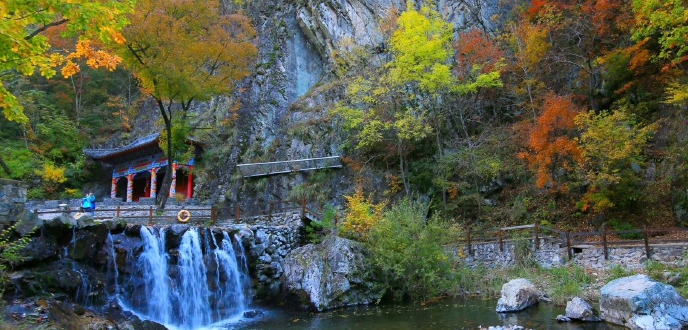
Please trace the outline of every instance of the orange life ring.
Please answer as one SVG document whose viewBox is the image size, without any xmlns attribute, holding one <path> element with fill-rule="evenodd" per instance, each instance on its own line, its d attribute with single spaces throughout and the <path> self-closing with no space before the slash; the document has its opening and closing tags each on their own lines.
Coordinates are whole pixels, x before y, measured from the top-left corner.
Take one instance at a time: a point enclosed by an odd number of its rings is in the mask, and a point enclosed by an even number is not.
<svg viewBox="0 0 688 330">
<path fill-rule="evenodd" d="M 182 223 L 185 223 L 189 221 L 190 219 L 190 212 L 186 210 L 180 210 L 177 216 L 177 220 Z"/>
</svg>

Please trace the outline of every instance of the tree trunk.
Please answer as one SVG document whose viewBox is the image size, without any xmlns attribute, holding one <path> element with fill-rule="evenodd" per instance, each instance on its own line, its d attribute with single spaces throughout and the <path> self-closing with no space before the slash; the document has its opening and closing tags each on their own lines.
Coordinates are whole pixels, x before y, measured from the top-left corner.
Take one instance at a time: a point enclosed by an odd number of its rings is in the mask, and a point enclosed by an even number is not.
<svg viewBox="0 0 688 330">
<path fill-rule="evenodd" d="M 167 147 L 167 156 L 168 162 L 165 176 L 157 196 L 156 202 L 158 210 L 164 210 L 170 191 L 171 184 L 172 182 L 173 158 L 172 129 L 172 115 L 171 102 L 166 108 L 162 100 L 156 99 L 165 124 L 166 132 Z"/>
<path fill-rule="evenodd" d="M 1 154 L 0 156 L 0 165 L 7 174 L 9 177 L 11 174 L 11 172 L 9 168 L 6 164 L 2 158 Z"/>
</svg>

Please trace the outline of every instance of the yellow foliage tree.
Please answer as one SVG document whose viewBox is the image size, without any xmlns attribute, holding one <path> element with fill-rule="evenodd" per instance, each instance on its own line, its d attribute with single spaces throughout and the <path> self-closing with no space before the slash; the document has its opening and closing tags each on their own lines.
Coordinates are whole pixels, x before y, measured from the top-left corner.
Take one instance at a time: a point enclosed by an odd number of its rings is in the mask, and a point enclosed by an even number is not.
<svg viewBox="0 0 688 330">
<path fill-rule="evenodd" d="M 584 210 L 591 207 L 596 211 L 601 212 L 614 207 L 619 203 L 633 198 L 635 182 L 639 179 L 640 166 L 642 162 L 642 151 L 650 137 L 657 128 L 655 124 L 643 126 L 636 123 L 633 115 L 623 108 L 610 113 L 606 111 L 599 113 L 591 111 L 579 114 L 575 119 L 576 125 L 584 131 L 578 140 L 582 153 L 587 180 L 590 184 L 588 192 L 584 198 Z"/>
<path fill-rule="evenodd" d="M 340 227 L 340 232 L 345 236 L 356 240 L 363 241 L 367 238 L 369 232 L 379 221 L 382 217 L 385 206 L 384 202 L 376 204 L 372 202 L 370 196 L 366 197 L 361 189 L 357 189 L 353 196 L 345 196 L 346 202 L 345 220 Z"/>
</svg>

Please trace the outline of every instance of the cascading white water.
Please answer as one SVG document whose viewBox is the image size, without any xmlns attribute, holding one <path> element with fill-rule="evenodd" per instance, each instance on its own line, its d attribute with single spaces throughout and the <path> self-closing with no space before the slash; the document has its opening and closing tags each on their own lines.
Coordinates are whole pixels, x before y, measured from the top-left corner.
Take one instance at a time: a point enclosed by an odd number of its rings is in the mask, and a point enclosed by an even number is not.
<svg viewBox="0 0 688 330">
<path fill-rule="evenodd" d="M 221 244 L 217 244 L 217 240 L 210 230 L 203 232 L 205 239 L 201 240 L 201 232 L 196 228 L 190 228 L 182 235 L 176 257 L 167 254 L 165 229 L 157 230 L 141 227 L 141 236 L 143 243 L 143 251 L 133 265 L 130 275 L 120 289 L 120 303 L 126 308 L 145 318 L 164 324 L 170 328 L 183 329 L 199 329 L 215 323 L 242 315 L 247 305 L 245 276 L 241 272 L 230 236 L 224 231 Z"/>
</svg>

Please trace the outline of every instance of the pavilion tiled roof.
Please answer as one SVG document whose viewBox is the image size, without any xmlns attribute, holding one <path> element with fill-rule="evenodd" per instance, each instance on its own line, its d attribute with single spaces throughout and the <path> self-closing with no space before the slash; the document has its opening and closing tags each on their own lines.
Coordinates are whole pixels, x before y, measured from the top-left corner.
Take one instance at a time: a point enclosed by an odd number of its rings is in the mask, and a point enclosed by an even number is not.
<svg viewBox="0 0 688 330">
<path fill-rule="evenodd" d="M 156 144 L 160 133 L 156 133 L 135 139 L 134 141 L 127 145 L 119 147 L 107 149 L 83 149 L 84 154 L 89 157 L 95 160 L 102 160 L 114 157 L 119 156 L 128 152 L 140 149 L 151 146 Z"/>
</svg>

